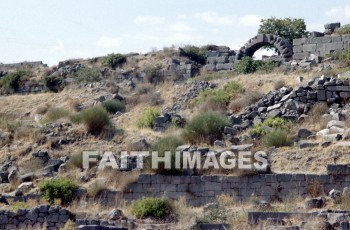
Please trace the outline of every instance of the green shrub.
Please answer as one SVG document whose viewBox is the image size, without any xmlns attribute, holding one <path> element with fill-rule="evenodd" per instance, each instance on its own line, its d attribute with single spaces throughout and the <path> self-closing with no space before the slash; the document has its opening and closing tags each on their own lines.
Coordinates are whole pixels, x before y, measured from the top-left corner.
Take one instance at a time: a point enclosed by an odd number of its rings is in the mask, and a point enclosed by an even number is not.
<svg viewBox="0 0 350 230">
<path fill-rule="evenodd" d="M 282 118 L 277 117 L 275 118 L 269 117 L 266 119 L 261 123 L 256 123 L 249 132 L 253 135 L 255 134 L 260 135 L 265 135 L 266 133 L 266 131 L 264 129 L 265 126 L 267 126 L 274 129 L 278 129 L 289 130 L 291 124 L 290 122 L 285 120 Z"/>
<path fill-rule="evenodd" d="M 173 175 L 177 175 L 182 173 L 177 169 L 175 169 L 175 152 L 177 147 L 184 144 L 183 140 L 181 138 L 174 136 L 166 136 L 160 139 L 151 146 L 151 151 L 155 151 L 158 152 L 158 156 L 163 157 L 164 157 L 164 152 L 166 151 L 170 151 L 171 153 L 171 164 L 172 168 L 170 169 L 165 169 L 164 167 L 164 163 L 159 163 L 158 168 L 153 170 L 153 169 L 151 170 L 158 174 Z M 151 157 L 150 157 L 146 159 L 146 164 L 148 168 L 151 168 Z"/>
<path fill-rule="evenodd" d="M 25 75 L 25 71 L 19 71 L 17 72 L 9 73 L 2 77 L 0 81 L 0 85 L 3 91 L 7 93 L 14 92 L 18 90 L 20 81 L 23 76 Z"/>
<path fill-rule="evenodd" d="M 108 113 L 107 112 L 103 107 L 99 106 L 95 106 L 81 111 L 81 120 L 84 124 L 86 127 L 88 132 L 95 135 L 99 134 L 104 130 L 108 128 L 111 124 Z"/>
<path fill-rule="evenodd" d="M 70 112 L 67 110 L 63 108 L 50 108 L 46 114 L 43 120 L 43 123 L 47 123 L 54 122 L 62 118 L 67 117 L 70 115 Z"/>
<path fill-rule="evenodd" d="M 204 142 L 212 144 L 215 140 L 221 138 L 224 127 L 230 124 L 227 117 L 219 114 L 212 111 L 207 111 L 209 112 L 202 113 L 192 118 L 185 127 L 182 134 L 184 140 L 193 144 L 199 144 Z"/>
<path fill-rule="evenodd" d="M 101 75 L 99 70 L 94 68 L 82 68 L 73 74 L 74 80 L 75 82 L 80 83 L 85 83 L 98 82 L 100 79 L 101 81 Z"/>
<path fill-rule="evenodd" d="M 115 114 L 117 112 L 125 112 L 125 106 L 124 102 L 122 102 L 118 100 L 108 100 L 103 102 L 102 105 L 106 110 L 108 112 L 112 114 Z"/>
<path fill-rule="evenodd" d="M 78 188 L 77 184 L 71 180 L 64 178 L 60 177 L 58 178 L 45 180 L 40 182 L 39 185 L 40 190 L 44 193 L 44 197 L 48 200 L 50 204 L 54 204 L 55 200 L 56 199 L 60 199 L 62 204 L 67 204 L 72 201 L 73 197 L 73 191 Z"/>
<path fill-rule="evenodd" d="M 207 51 L 206 47 L 199 47 L 191 45 L 188 45 L 183 48 L 185 55 L 191 59 L 191 60 L 196 62 L 200 64 L 205 64 L 206 62 L 206 51 Z"/>
<path fill-rule="evenodd" d="M 108 55 L 102 60 L 102 64 L 105 66 L 108 66 L 112 68 L 114 68 L 118 66 L 118 65 L 126 62 L 126 57 L 123 55 L 119 53 L 115 54 L 113 53 Z"/>
<path fill-rule="evenodd" d="M 205 90 L 200 93 L 198 99 L 197 98 L 197 103 L 201 103 L 206 101 L 210 101 L 216 103 L 218 103 L 224 105 L 228 105 L 230 101 L 236 97 L 238 93 L 242 93 L 244 91 L 243 90 L 240 84 L 234 81 L 232 81 L 228 83 L 221 89 L 215 90 Z"/>
<path fill-rule="evenodd" d="M 253 58 L 246 56 L 247 57 L 243 57 L 238 63 L 235 63 L 234 68 L 235 71 L 241 74 L 247 74 L 255 72 L 257 68 L 257 64 L 256 63 L 253 59 Z"/>
<path fill-rule="evenodd" d="M 71 115 L 70 118 L 71 122 L 74 122 L 72 123 L 78 124 L 82 123 L 82 113 L 80 112 L 81 113 L 76 113 Z"/>
<path fill-rule="evenodd" d="M 142 198 L 144 199 L 137 200 L 132 203 L 132 207 L 131 208 L 132 214 L 136 216 L 138 218 L 142 218 L 153 217 L 162 219 L 172 212 L 172 207 L 170 203 L 167 199 L 157 198 Z"/>
<path fill-rule="evenodd" d="M 64 87 L 64 78 L 62 76 L 54 75 L 51 75 L 44 77 L 43 82 L 44 80 L 44 86 L 45 84 L 46 88 L 53 92 L 57 92 L 61 91 Z"/>
<path fill-rule="evenodd" d="M 290 140 L 288 136 L 288 131 L 285 129 L 273 129 L 264 136 L 263 142 L 266 147 L 271 147 L 273 146 L 278 147 L 287 146 L 291 144 Z"/>
<path fill-rule="evenodd" d="M 345 24 L 347 25 L 344 25 L 339 28 L 335 29 L 335 31 L 336 33 L 341 35 L 350 34 L 350 24 Z"/>
<path fill-rule="evenodd" d="M 156 108 L 152 107 L 150 107 L 145 110 L 144 111 L 139 118 L 136 123 L 137 127 L 140 128 L 153 128 L 155 124 L 155 118 L 161 115 L 160 111 Z"/>
</svg>

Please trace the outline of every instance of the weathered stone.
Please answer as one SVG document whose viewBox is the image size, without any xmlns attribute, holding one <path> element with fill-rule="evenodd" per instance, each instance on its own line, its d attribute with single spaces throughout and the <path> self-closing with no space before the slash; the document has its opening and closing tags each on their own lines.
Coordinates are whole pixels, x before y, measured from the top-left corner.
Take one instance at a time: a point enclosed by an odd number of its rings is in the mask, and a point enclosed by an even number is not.
<svg viewBox="0 0 350 230">
<path fill-rule="evenodd" d="M 325 206 L 326 202 L 325 198 L 323 197 L 320 197 L 316 198 L 312 198 L 307 200 L 305 205 L 307 209 L 321 208 Z"/>
</svg>

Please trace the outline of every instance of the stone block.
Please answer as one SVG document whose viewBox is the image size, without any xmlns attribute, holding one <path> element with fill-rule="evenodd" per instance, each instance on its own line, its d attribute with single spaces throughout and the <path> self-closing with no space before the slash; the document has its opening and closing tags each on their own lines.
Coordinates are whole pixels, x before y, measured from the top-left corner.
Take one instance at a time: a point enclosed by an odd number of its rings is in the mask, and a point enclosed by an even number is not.
<svg viewBox="0 0 350 230">
<path fill-rule="evenodd" d="M 320 101 L 325 101 L 326 99 L 326 91 L 324 90 L 317 90 L 317 100 Z"/>
<path fill-rule="evenodd" d="M 299 53 L 303 52 L 303 47 L 300 45 L 296 46 L 293 46 L 293 52 L 295 53 Z"/>
<path fill-rule="evenodd" d="M 331 38 L 331 42 L 341 42 L 342 41 L 342 37 L 339 35 L 332 35 Z"/>
<path fill-rule="evenodd" d="M 309 53 L 305 52 L 301 52 L 303 53 L 294 53 L 293 55 L 293 59 L 297 60 L 301 60 L 306 58 L 309 57 Z"/>
<path fill-rule="evenodd" d="M 233 64 L 231 63 L 227 63 L 223 64 L 217 64 L 216 66 L 216 70 L 220 71 L 221 70 L 232 70 L 233 68 Z"/>
<path fill-rule="evenodd" d="M 298 39 L 293 39 L 293 46 L 303 45 L 306 41 L 306 38 L 302 38 Z"/>
<path fill-rule="evenodd" d="M 303 47 L 303 51 L 306 52 L 315 52 L 316 50 L 316 44 L 304 44 Z"/>
</svg>

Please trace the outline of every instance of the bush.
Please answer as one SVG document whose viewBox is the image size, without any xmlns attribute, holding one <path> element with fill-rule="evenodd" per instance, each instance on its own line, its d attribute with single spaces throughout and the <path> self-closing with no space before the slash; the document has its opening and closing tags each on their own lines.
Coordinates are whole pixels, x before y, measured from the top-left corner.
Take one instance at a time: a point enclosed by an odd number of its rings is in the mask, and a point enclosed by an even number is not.
<svg viewBox="0 0 350 230">
<path fill-rule="evenodd" d="M 120 64 L 122 64 L 126 62 L 126 57 L 123 55 L 119 53 L 115 54 L 113 53 L 108 55 L 102 60 L 102 64 L 105 66 L 108 66 L 112 68 L 114 68 L 118 66 Z"/>
<path fill-rule="evenodd" d="M 72 201 L 73 197 L 73 191 L 78 188 L 77 184 L 71 180 L 66 178 L 58 177 L 60 178 L 46 180 L 39 183 L 39 187 L 42 192 L 44 192 L 44 197 L 48 200 L 50 204 L 54 204 L 55 200 L 56 199 L 60 199 L 62 204 L 67 204 Z"/>
<path fill-rule="evenodd" d="M 151 150 L 153 151 L 157 151 L 158 152 L 158 156 L 163 157 L 164 157 L 164 152 L 166 151 L 170 151 L 172 155 L 171 156 L 171 164 L 172 168 L 170 169 L 164 169 L 164 164 L 160 162 L 158 169 L 155 169 L 154 172 L 159 174 L 174 175 L 182 174 L 179 170 L 175 169 L 175 152 L 177 147 L 184 144 L 183 140 L 175 136 L 167 136 L 160 139 L 151 146 Z M 148 163 L 146 163 L 149 168 L 151 168 L 151 157 L 150 157 L 145 161 Z"/>
<path fill-rule="evenodd" d="M 222 134 L 224 127 L 230 124 L 227 117 L 211 111 L 203 113 L 196 116 L 186 125 L 182 134 L 184 140 L 193 144 L 199 144 L 204 142 L 212 144 L 215 140 L 220 138 Z"/>
<path fill-rule="evenodd" d="M 235 63 L 234 68 L 234 70 L 238 73 L 243 74 L 247 74 L 255 72 L 257 69 L 257 62 L 254 61 L 253 58 L 246 56 L 247 57 L 243 57 L 238 63 Z"/>
<path fill-rule="evenodd" d="M 151 66 L 147 66 L 144 70 L 145 74 L 145 78 L 148 83 L 157 84 L 161 82 L 162 81 L 161 77 L 162 77 L 160 70 L 162 67 L 159 65 L 154 65 L 156 66 L 149 65 Z"/>
<path fill-rule="evenodd" d="M 70 113 L 66 109 L 60 108 L 50 108 L 46 114 L 43 120 L 44 123 L 48 123 L 57 121 L 58 120 L 65 117 L 68 117 Z"/>
<path fill-rule="evenodd" d="M 291 143 L 288 137 L 288 131 L 284 129 L 276 129 L 272 130 L 265 135 L 264 138 L 263 142 L 266 147 L 271 147 L 273 146 L 278 147 L 287 146 Z"/>
<path fill-rule="evenodd" d="M 18 201 L 16 202 L 11 205 L 11 209 L 13 212 L 17 212 L 20 209 L 30 209 L 29 203 L 28 205 L 27 203 L 20 201 Z"/>
<path fill-rule="evenodd" d="M 125 112 L 125 106 L 124 102 L 122 102 L 118 100 L 108 100 L 103 102 L 102 105 L 106 110 L 108 112 L 112 114 L 115 114 L 117 112 Z"/>
<path fill-rule="evenodd" d="M 226 105 L 239 93 L 243 92 L 243 90 L 240 84 L 234 81 L 227 83 L 222 89 L 214 90 L 205 90 L 200 93 L 198 98 L 197 101 L 199 103 L 207 101 L 209 101 L 220 104 L 225 105 Z"/>
<path fill-rule="evenodd" d="M 350 34 L 350 24 L 347 24 L 340 27 L 341 28 L 336 28 L 335 30 L 335 34 L 336 33 L 340 35 Z"/>
<path fill-rule="evenodd" d="M 95 106 L 97 107 L 93 107 L 83 110 L 81 113 L 81 118 L 78 118 L 83 122 L 86 127 L 88 132 L 95 135 L 99 134 L 111 124 L 108 113 L 107 112 L 104 108 L 100 106 Z M 77 118 L 76 116 L 75 119 Z"/>
<path fill-rule="evenodd" d="M 191 59 L 191 60 L 196 62 L 200 64 L 205 64 L 206 62 L 206 54 L 207 48 L 205 47 L 199 47 L 191 45 L 188 45 L 183 48 L 185 55 Z"/>
<path fill-rule="evenodd" d="M 136 124 L 138 128 L 153 128 L 155 124 L 155 118 L 161 115 L 160 111 L 156 108 L 152 107 L 150 107 L 145 110 L 144 111 L 141 115 L 139 119 L 137 120 Z"/>
<path fill-rule="evenodd" d="M 44 84 L 49 90 L 53 92 L 57 92 L 61 91 L 64 87 L 64 78 L 61 76 L 54 75 L 50 75 L 45 77 L 44 78 Z"/>
<path fill-rule="evenodd" d="M 21 79 L 25 74 L 25 72 L 23 71 L 19 71 L 17 72 L 9 73 L 5 75 L 5 76 L 1 78 L 0 83 L 2 90 L 8 93 L 14 92 L 18 90 L 20 81 Z"/>
<path fill-rule="evenodd" d="M 87 83 L 96 82 L 100 80 L 101 80 L 101 75 L 99 70 L 94 68 L 82 68 L 73 74 L 74 80 L 75 82 L 80 83 Z"/>
<path fill-rule="evenodd" d="M 261 123 L 256 123 L 250 131 L 250 133 L 253 135 L 264 135 L 267 133 L 264 128 L 265 127 L 267 126 L 274 129 L 278 129 L 289 130 L 291 124 L 290 122 L 278 117 L 274 118 L 270 117 L 266 119 Z"/>
<path fill-rule="evenodd" d="M 132 203 L 132 207 L 131 208 L 132 214 L 136 216 L 138 218 L 142 218 L 153 217 L 162 219 L 172 212 L 172 207 L 170 203 L 167 199 L 159 198 L 142 198 L 144 199 L 137 200 Z"/>
</svg>

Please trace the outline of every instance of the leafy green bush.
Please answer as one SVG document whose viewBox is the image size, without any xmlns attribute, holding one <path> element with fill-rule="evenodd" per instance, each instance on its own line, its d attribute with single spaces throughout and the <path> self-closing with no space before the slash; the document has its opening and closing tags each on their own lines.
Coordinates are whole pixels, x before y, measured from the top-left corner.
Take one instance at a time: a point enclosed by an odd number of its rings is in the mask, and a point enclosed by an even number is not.
<svg viewBox="0 0 350 230">
<path fill-rule="evenodd" d="M 73 191 L 78 188 L 77 184 L 71 180 L 64 178 L 60 177 L 58 178 L 45 180 L 40 182 L 39 185 L 40 190 L 44 193 L 44 197 L 51 203 L 49 204 L 54 204 L 55 200 L 56 199 L 60 199 L 62 204 L 67 204 L 72 201 L 73 197 Z"/>
<path fill-rule="evenodd" d="M 253 135 L 255 134 L 260 135 L 264 135 L 267 133 L 264 128 L 266 126 L 267 126 L 274 129 L 278 129 L 289 130 L 291 124 L 290 122 L 285 120 L 282 118 L 278 117 L 274 118 L 273 117 L 269 117 L 266 119 L 261 123 L 256 123 L 249 132 Z"/>
<path fill-rule="evenodd" d="M 25 71 L 17 71 L 19 72 L 8 73 L 3 77 L 2 77 L 0 81 L 0 85 L 3 91 L 7 93 L 9 93 L 14 92 L 18 90 L 20 81 L 23 76 L 25 75 Z"/>
<path fill-rule="evenodd" d="M 99 70 L 94 68 L 82 68 L 73 74 L 74 80 L 75 82 L 80 83 L 85 83 L 98 82 L 100 79 L 101 81 L 101 75 Z"/>
<path fill-rule="evenodd" d="M 108 113 L 107 112 L 103 107 L 99 106 L 95 106 L 95 107 L 88 108 L 82 111 L 81 112 L 81 120 L 84 124 L 86 127 L 88 132 L 95 135 L 99 134 L 104 130 L 110 126 L 111 124 Z"/>
<path fill-rule="evenodd" d="M 125 106 L 124 102 L 122 102 L 118 100 L 108 100 L 103 102 L 102 105 L 106 110 L 108 112 L 112 114 L 115 114 L 117 112 L 125 112 Z"/>
<path fill-rule="evenodd" d="M 43 123 L 47 123 L 54 122 L 62 118 L 67 117 L 70 115 L 70 112 L 67 110 L 63 108 L 50 108 L 46 114 L 43 120 Z"/>
<path fill-rule="evenodd" d="M 287 146 L 291 144 L 290 140 L 288 136 L 288 132 L 286 129 L 282 129 L 278 128 L 279 129 L 274 129 L 267 133 L 264 137 L 263 142 L 266 147 L 271 147 L 273 146 L 278 147 Z"/>
<path fill-rule="evenodd" d="M 155 118 L 161 115 L 160 111 L 156 108 L 152 107 L 150 107 L 145 110 L 144 111 L 139 118 L 136 123 L 137 127 L 140 128 L 153 128 L 155 124 Z"/>
<path fill-rule="evenodd" d="M 61 91 L 64 87 L 64 78 L 62 76 L 54 75 L 51 75 L 44 77 L 43 82 L 44 80 L 44 84 L 50 91 L 55 92 Z"/>
<path fill-rule="evenodd" d="M 212 111 L 207 111 L 209 112 L 202 113 L 192 118 L 185 127 L 182 134 L 184 140 L 193 144 L 199 144 L 204 142 L 207 143 L 213 143 L 217 139 L 221 137 L 224 127 L 230 124 L 227 117 L 219 114 Z"/>
<path fill-rule="evenodd" d="M 237 73 L 244 74 L 254 73 L 257 69 L 259 64 L 257 63 L 259 62 L 254 61 L 252 57 L 246 56 L 247 57 L 243 57 L 238 63 L 235 63 L 234 68 L 234 69 Z"/>
<path fill-rule="evenodd" d="M 335 29 L 335 33 L 342 35 L 349 34 L 350 34 L 350 24 L 345 24 L 347 25 L 344 25 L 339 28 Z"/>
<path fill-rule="evenodd" d="M 196 62 L 200 64 L 205 64 L 206 62 L 206 47 L 199 47 L 191 45 L 188 45 L 183 48 L 185 55 L 191 59 L 191 60 Z"/>
<path fill-rule="evenodd" d="M 113 53 L 108 55 L 102 60 L 102 64 L 105 66 L 108 66 L 112 68 L 114 68 L 118 66 L 118 65 L 126 62 L 126 57 L 123 55 L 119 53 L 115 54 Z"/>
<path fill-rule="evenodd" d="M 153 170 L 153 169 L 151 170 L 158 174 L 173 175 L 177 175 L 182 173 L 177 169 L 175 169 L 175 156 L 176 148 L 179 146 L 184 144 L 183 140 L 181 138 L 174 136 L 166 136 L 160 139 L 151 146 L 151 150 L 154 151 L 158 152 L 158 156 L 163 157 L 164 157 L 164 152 L 166 151 L 170 151 L 171 153 L 171 164 L 172 168 L 170 169 L 165 169 L 164 167 L 164 163 L 159 163 L 158 168 Z M 150 157 L 146 159 L 146 163 L 147 167 L 151 169 L 151 157 Z"/>
<path fill-rule="evenodd" d="M 216 103 L 218 103 L 224 105 L 228 105 L 229 102 L 239 93 L 243 92 L 243 90 L 240 84 L 234 81 L 232 81 L 228 83 L 221 89 L 215 90 L 205 90 L 200 93 L 198 99 L 197 98 L 197 103 L 201 103 L 206 101 L 210 101 Z"/>
<path fill-rule="evenodd" d="M 167 199 L 159 198 L 142 198 L 144 199 L 137 200 L 132 203 L 132 207 L 131 208 L 132 214 L 136 216 L 138 218 L 142 218 L 153 217 L 162 219 L 172 212 L 172 208 L 171 204 Z"/>
</svg>

